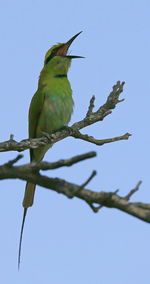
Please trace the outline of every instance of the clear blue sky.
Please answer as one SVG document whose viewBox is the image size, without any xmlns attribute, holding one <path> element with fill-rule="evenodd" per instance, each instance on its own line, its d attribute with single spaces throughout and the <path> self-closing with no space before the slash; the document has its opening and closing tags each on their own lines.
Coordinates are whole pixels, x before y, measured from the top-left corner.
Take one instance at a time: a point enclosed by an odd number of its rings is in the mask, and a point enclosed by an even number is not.
<svg viewBox="0 0 150 284">
<path fill-rule="evenodd" d="M 45 160 L 52 161 L 93 150 L 97 151 L 98 157 L 78 164 L 70 168 L 46 172 L 49 176 L 60 177 L 81 185 L 95 168 L 99 173 L 88 187 L 97 190 L 106 190 L 111 191 L 120 188 L 120 195 L 125 195 L 141 179 L 143 183 L 139 191 L 132 200 L 137 201 L 150 202 L 149 155 L 150 136 L 149 131 L 150 114 L 149 110 L 150 100 L 150 4 L 149 0 L 103 1 L 71 1 L 67 0 L 49 1 L 43 0 L 9 1 L 1 1 L 0 18 L 1 49 L 0 56 L 1 103 L 0 120 L 1 141 L 7 140 L 12 132 L 18 141 L 27 138 L 27 116 L 29 104 L 32 96 L 36 90 L 39 73 L 42 67 L 44 54 L 51 45 L 67 40 L 82 29 L 83 33 L 76 39 L 71 48 L 72 54 L 83 55 L 85 59 L 74 60 L 69 74 L 75 102 L 75 107 L 71 122 L 74 122 L 84 117 L 91 96 L 95 94 L 97 107 L 104 102 L 114 83 L 118 80 L 126 81 L 125 89 L 122 97 L 126 98 L 125 102 L 118 105 L 111 116 L 107 117 L 104 121 L 87 128 L 82 132 L 91 134 L 98 138 L 108 138 L 129 132 L 134 135 L 128 140 L 100 147 L 70 138 L 56 144 L 45 156 Z M 21 205 L 24 192 L 25 183 L 20 180 L 1 181 L 1 195 L 0 218 L 1 229 L 0 238 L 0 282 L 4 284 L 14 283 L 31 284 L 35 283 L 72 284 L 80 283 L 93 284 L 105 284 L 148 283 L 150 278 L 149 260 L 150 250 L 150 225 L 114 209 L 102 209 L 96 216 L 84 202 L 76 199 L 70 200 L 65 197 L 39 187 L 37 189 L 34 207 L 30 209 L 26 220 L 22 250 L 22 260 L 20 272 L 17 271 L 17 260 L 19 236 L 23 210 Z M 17 152 L 1 153 L 1 164 L 17 156 Z M 28 150 L 19 164 L 29 161 Z"/>
</svg>

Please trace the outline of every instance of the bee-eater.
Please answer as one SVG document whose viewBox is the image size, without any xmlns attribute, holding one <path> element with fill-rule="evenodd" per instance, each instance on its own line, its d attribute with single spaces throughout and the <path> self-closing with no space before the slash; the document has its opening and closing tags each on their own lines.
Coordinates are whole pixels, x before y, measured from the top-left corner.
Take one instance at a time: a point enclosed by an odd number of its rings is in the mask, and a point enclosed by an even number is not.
<svg viewBox="0 0 150 284">
<path fill-rule="evenodd" d="M 51 47 L 47 52 L 45 56 L 44 65 L 39 78 L 38 84 L 38 88 L 31 101 L 29 112 L 29 138 L 35 138 L 42 137 L 44 132 L 50 134 L 62 128 L 67 125 L 70 120 L 73 109 L 74 102 L 72 96 L 72 90 L 67 75 L 71 62 L 72 58 L 81 58 L 81 56 L 66 55 L 71 44 L 74 40 L 81 32 L 79 32 L 68 41 L 65 43 L 60 43 Z M 18 269 L 20 264 L 22 238 L 24 225 L 28 207 L 32 207 L 33 203 L 36 184 L 29 183 L 27 181 L 23 203 L 24 210 L 20 238 L 19 246 L 18 265 Z M 35 149 L 30 149 L 30 162 L 38 162 L 42 160 L 46 152 L 50 147 L 50 145 L 46 145 Z"/>
</svg>

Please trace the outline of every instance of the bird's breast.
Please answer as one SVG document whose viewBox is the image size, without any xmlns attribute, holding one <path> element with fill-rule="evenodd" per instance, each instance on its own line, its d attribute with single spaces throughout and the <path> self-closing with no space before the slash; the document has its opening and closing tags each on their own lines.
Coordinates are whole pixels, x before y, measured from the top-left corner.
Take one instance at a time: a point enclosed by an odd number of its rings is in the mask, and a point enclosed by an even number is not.
<svg viewBox="0 0 150 284">
<path fill-rule="evenodd" d="M 46 132 L 50 134 L 60 129 L 64 126 L 67 125 L 70 120 L 73 109 L 73 105 L 72 92 L 70 85 L 71 84 L 64 84 L 61 82 L 57 82 L 56 84 L 52 84 L 47 86 L 43 89 L 44 101 L 42 111 L 40 115 L 38 124 L 37 129 L 36 137 L 38 137 L 42 136 L 42 132 Z M 60 80 L 62 79 L 57 79 Z"/>
</svg>

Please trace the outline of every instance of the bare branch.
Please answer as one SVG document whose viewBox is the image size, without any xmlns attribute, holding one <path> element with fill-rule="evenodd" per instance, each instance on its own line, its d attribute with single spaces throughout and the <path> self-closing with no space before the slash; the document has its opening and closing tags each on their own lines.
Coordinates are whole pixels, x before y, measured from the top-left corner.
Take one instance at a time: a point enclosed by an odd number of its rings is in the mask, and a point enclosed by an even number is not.
<svg viewBox="0 0 150 284">
<path fill-rule="evenodd" d="M 125 133 L 124 135 L 116 137 L 106 139 L 102 139 L 100 140 L 96 139 L 93 137 L 86 134 L 82 134 L 78 131 L 77 131 L 72 135 L 70 136 L 72 136 L 79 139 L 95 144 L 99 146 L 101 146 L 107 143 L 110 143 L 122 140 L 126 140 L 132 135 L 129 133 Z"/>
<path fill-rule="evenodd" d="M 119 80 L 113 87 L 112 91 L 109 95 L 107 99 L 105 104 L 100 107 L 96 112 L 93 112 L 95 96 L 94 98 L 94 95 L 91 99 L 88 111 L 84 119 L 75 123 L 70 127 L 65 127 L 65 128 L 54 133 L 50 135 L 48 134 L 41 138 L 27 139 L 18 142 L 13 139 L 13 134 L 8 141 L 2 142 L 0 144 L 0 152 L 9 151 L 16 151 L 20 152 L 26 150 L 26 149 L 35 148 L 46 145 L 47 144 L 53 144 L 69 136 L 70 136 L 84 140 L 93 143 L 97 145 L 103 145 L 104 143 L 108 143 L 125 139 L 128 139 L 131 134 L 126 134 L 121 137 L 123 138 L 116 138 L 118 137 L 107 139 L 102 139 L 88 138 L 88 141 L 85 137 L 86 135 L 84 135 L 80 134 L 80 137 L 77 137 L 78 131 L 83 128 L 90 125 L 102 120 L 112 112 L 111 110 L 115 108 L 117 104 L 124 100 L 119 100 L 119 96 L 122 92 L 123 90 L 124 82 L 122 82 L 122 84 Z M 87 134 L 87 137 L 91 137 L 89 136 Z"/>
<path fill-rule="evenodd" d="M 28 164 L 17 166 L 15 166 L 16 170 L 20 172 L 24 172 L 25 170 L 26 174 L 28 172 L 37 172 L 40 170 L 50 170 L 55 169 L 66 166 L 68 167 L 71 166 L 76 163 L 92 158 L 96 156 L 96 152 L 92 151 L 94 152 L 89 152 L 84 154 L 78 155 L 68 159 L 62 159 L 56 162 L 52 162 L 52 163 L 44 161 L 36 162 L 38 163 L 34 162 Z M 0 171 L 4 169 L 6 167 L 10 167 L 20 159 L 24 156 L 22 155 L 18 155 L 15 159 L 11 160 L 3 165 L 0 166 Z"/>
<path fill-rule="evenodd" d="M 103 206 L 110 208 L 115 208 L 127 213 L 144 221 L 150 224 L 150 204 L 146 204 L 139 202 L 128 202 L 127 197 L 122 197 L 117 194 L 118 191 L 112 192 L 97 192 L 89 189 L 81 188 L 81 186 L 74 184 L 58 178 L 51 178 L 41 175 L 40 175 L 35 172 L 31 172 L 23 170 L 18 170 L 19 167 L 12 166 L 11 168 L 5 165 L 0 167 L 0 180 L 7 179 L 16 179 L 16 178 L 34 183 L 38 185 L 43 187 L 65 195 L 70 198 L 76 197 L 83 200 L 88 203 L 94 212 L 98 212 L 99 209 Z M 132 191 L 137 192 L 137 185 Z M 97 203 L 98 207 L 92 205 Z M 128 196 L 132 194 L 129 193 Z"/>
</svg>

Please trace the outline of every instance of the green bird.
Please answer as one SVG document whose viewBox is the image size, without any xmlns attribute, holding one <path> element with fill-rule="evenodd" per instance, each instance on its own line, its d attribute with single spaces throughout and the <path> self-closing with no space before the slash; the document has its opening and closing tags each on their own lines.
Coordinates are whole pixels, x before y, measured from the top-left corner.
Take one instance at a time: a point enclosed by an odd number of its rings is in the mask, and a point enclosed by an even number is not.
<svg viewBox="0 0 150 284">
<path fill-rule="evenodd" d="M 44 65 L 39 78 L 38 84 L 38 88 L 31 101 L 29 112 L 29 138 L 35 138 L 42 137 L 44 132 L 50 134 L 62 128 L 67 125 L 70 120 L 73 109 L 74 102 L 72 96 L 72 90 L 67 75 L 69 68 L 71 64 L 71 60 L 75 58 L 82 58 L 82 56 L 67 55 L 68 50 L 71 44 L 74 40 L 81 32 L 79 32 L 68 41 L 65 43 L 60 43 L 51 47 L 47 52 L 45 56 Z M 28 207 L 31 207 L 33 204 L 36 185 L 29 182 L 27 182 L 23 202 L 24 211 L 21 229 L 20 240 L 19 244 L 18 265 L 19 269 L 21 254 L 21 248 L 23 232 L 24 225 Z M 38 162 L 42 160 L 45 154 L 50 147 L 50 145 L 46 145 L 35 149 L 30 149 L 30 162 Z"/>
</svg>

